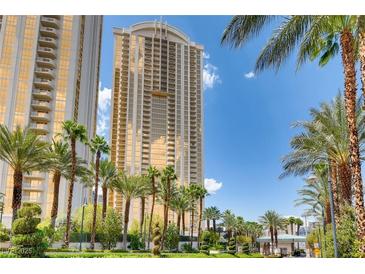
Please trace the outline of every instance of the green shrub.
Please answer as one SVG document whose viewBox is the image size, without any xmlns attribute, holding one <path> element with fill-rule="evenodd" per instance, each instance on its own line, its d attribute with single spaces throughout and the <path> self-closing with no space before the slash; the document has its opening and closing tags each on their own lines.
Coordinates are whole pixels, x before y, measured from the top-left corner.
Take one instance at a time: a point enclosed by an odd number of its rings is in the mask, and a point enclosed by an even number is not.
<svg viewBox="0 0 365 274">
<path fill-rule="evenodd" d="M 104 222 L 102 224 L 102 233 L 100 233 L 100 241 L 104 249 L 109 249 L 109 250 L 115 247 L 119 239 L 121 239 L 122 227 L 122 219 L 120 215 L 114 209 L 110 208 L 107 212 Z"/>
<path fill-rule="evenodd" d="M 251 253 L 250 252 L 249 244 L 247 243 L 243 243 L 242 246 L 242 253 L 247 254 Z"/>
<path fill-rule="evenodd" d="M 207 245 L 212 246 L 216 244 L 219 240 L 219 234 L 213 231 L 204 231 L 201 235 L 202 236 L 200 238 L 201 242 L 206 242 Z"/>
<path fill-rule="evenodd" d="M 1 223 L 0 225 L 0 242 L 5 242 L 10 240 L 10 231 L 4 227 L 2 227 Z"/>
<path fill-rule="evenodd" d="M 30 203 L 24 203 L 22 208 L 18 212 L 18 218 L 13 222 L 12 229 L 13 235 L 11 239 L 12 245 L 13 245 L 10 249 L 11 253 L 19 257 L 43 257 L 48 245 L 43 232 L 36 227 L 40 222 L 40 218 L 38 217 L 41 213 L 41 209 L 39 205 Z"/>
<path fill-rule="evenodd" d="M 141 240 L 139 233 L 135 233 L 128 235 L 130 236 L 130 240 L 129 247 L 131 250 L 141 250 L 139 249 L 144 248 L 144 245 L 142 241 Z"/>
<path fill-rule="evenodd" d="M 192 247 L 190 243 L 184 243 L 182 246 L 182 252 L 185 253 L 194 253 L 199 252 L 194 248 Z"/>
<path fill-rule="evenodd" d="M 231 237 L 228 242 L 227 247 L 227 252 L 231 254 L 237 253 L 236 252 L 236 242 L 234 237 Z"/>
<path fill-rule="evenodd" d="M 166 237 L 165 241 L 164 246 L 167 250 L 177 250 L 179 242 L 179 233 L 178 228 L 173 224 L 169 224 L 166 231 Z"/>
</svg>

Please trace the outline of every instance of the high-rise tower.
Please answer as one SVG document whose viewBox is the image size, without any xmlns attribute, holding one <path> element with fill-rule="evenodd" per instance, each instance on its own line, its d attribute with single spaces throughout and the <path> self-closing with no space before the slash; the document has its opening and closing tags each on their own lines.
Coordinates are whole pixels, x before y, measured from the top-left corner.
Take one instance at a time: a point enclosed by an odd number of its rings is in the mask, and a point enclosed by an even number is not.
<svg viewBox="0 0 365 274">
<path fill-rule="evenodd" d="M 29 127 L 46 140 L 50 141 L 56 134 L 62 131 L 62 121 L 74 118 L 79 123 L 86 126 L 90 137 L 95 134 L 98 85 L 102 24 L 102 16 L 0 16 L 0 123 L 12 128 L 18 125 L 22 127 Z M 53 189 L 51 174 L 39 172 L 25 174 L 23 181 L 23 201 L 29 201 L 39 203 L 42 207 L 44 216 L 49 215 L 51 209 Z M 13 182 L 11 169 L 4 163 L 0 161 L 0 192 L 6 193 L 4 221 L 10 221 Z M 61 217 L 65 211 L 68 184 L 62 179 L 60 188 L 59 207 Z M 80 205 L 85 191 L 80 184 L 75 184 L 74 209 Z M 84 147 L 79 146 L 78 155 L 89 161 L 90 157 L 88 150 Z"/>
<path fill-rule="evenodd" d="M 149 165 L 162 169 L 168 165 L 174 165 L 180 186 L 203 182 L 202 135 L 202 89 L 203 47 L 193 42 L 183 33 L 175 27 L 158 22 L 143 22 L 124 29 L 114 28 L 114 72 L 112 101 L 111 138 L 111 159 L 117 167 L 130 174 L 145 174 Z M 109 198 L 109 205 L 121 210 L 123 204 L 120 196 L 116 193 L 110 193 Z M 131 219 L 140 219 L 139 213 L 140 205 L 139 201 L 134 201 L 131 212 Z M 170 221 L 175 215 L 170 211 Z"/>
</svg>

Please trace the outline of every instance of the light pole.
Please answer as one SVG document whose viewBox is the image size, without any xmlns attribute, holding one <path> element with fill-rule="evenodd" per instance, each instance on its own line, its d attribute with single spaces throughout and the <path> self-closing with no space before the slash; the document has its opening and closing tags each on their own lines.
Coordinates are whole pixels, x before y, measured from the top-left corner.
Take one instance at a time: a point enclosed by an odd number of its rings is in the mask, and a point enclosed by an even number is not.
<svg viewBox="0 0 365 274">
<path fill-rule="evenodd" d="M 337 243 L 336 230 L 336 226 L 334 208 L 334 202 L 332 186 L 331 177 L 331 169 L 329 166 L 328 173 L 328 186 L 330 202 L 331 219 L 333 236 L 334 248 L 334 254 L 335 258 L 338 258 L 338 250 Z"/>
<path fill-rule="evenodd" d="M 87 199 L 88 198 L 84 197 L 84 201 L 82 207 L 82 215 L 81 224 L 80 237 L 79 250 L 81 253 L 82 249 L 82 245 L 83 235 L 83 231 L 84 217 L 85 207 L 87 204 Z"/>
</svg>

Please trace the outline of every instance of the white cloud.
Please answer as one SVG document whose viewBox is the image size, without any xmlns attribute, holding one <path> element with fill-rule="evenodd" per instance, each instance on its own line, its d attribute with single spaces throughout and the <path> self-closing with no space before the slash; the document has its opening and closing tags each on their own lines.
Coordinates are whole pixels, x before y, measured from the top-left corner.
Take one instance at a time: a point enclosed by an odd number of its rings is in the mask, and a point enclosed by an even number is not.
<svg viewBox="0 0 365 274">
<path fill-rule="evenodd" d="M 108 140 L 110 122 L 109 124 L 110 119 L 111 99 L 111 89 L 106 87 L 102 87 L 101 82 L 99 85 L 98 103 L 98 107 L 97 128 L 97 134 L 103 136 Z"/>
<path fill-rule="evenodd" d="M 254 78 L 255 77 L 255 73 L 252 71 L 249 72 L 244 74 L 244 77 L 248 79 Z"/>
<path fill-rule="evenodd" d="M 206 59 L 210 59 L 210 54 L 206 52 L 203 52 L 203 58 Z"/>
<path fill-rule="evenodd" d="M 218 68 L 215 66 L 209 63 L 208 63 L 204 65 L 203 73 L 203 77 L 204 89 L 213 88 L 215 84 L 220 83 L 222 82 L 218 73 Z"/>
<path fill-rule="evenodd" d="M 215 194 L 216 192 L 217 191 L 223 187 L 223 183 L 219 182 L 212 178 L 205 178 L 204 181 L 204 185 L 209 194 Z"/>
</svg>

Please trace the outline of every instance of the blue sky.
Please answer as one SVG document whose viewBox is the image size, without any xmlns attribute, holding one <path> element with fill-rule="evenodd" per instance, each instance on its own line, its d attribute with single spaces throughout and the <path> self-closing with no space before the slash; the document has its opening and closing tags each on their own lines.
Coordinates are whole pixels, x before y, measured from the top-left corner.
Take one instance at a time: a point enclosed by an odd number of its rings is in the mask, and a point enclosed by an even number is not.
<svg viewBox="0 0 365 274">
<path fill-rule="evenodd" d="M 295 207 L 293 201 L 297 198 L 296 191 L 302 184 L 302 178 L 291 177 L 281 180 L 277 179 L 282 171 L 281 158 L 290 151 L 289 143 L 291 138 L 296 132 L 291 126 L 294 121 L 307 119 L 309 108 L 318 106 L 320 102 L 331 100 L 343 86 L 342 70 L 339 57 L 333 60 L 324 68 L 320 68 L 316 62 L 304 65 L 299 71 L 295 73 L 295 56 L 292 56 L 277 74 L 272 69 L 255 76 L 252 72 L 257 55 L 270 35 L 272 27 L 267 28 L 259 38 L 253 40 L 242 49 L 232 49 L 220 46 L 220 37 L 230 18 L 226 16 L 164 16 L 162 20 L 177 27 L 190 36 L 191 40 L 204 45 L 206 54 L 204 73 L 205 80 L 204 103 L 204 155 L 205 177 L 210 179 L 211 187 L 221 188 L 207 198 L 206 205 L 215 205 L 222 210 L 231 209 L 235 214 L 243 216 L 247 220 L 255 220 L 268 209 L 274 209 L 284 216 L 291 215 L 300 215 L 304 209 Z M 110 111 L 110 89 L 112 85 L 113 36 L 112 27 L 126 27 L 141 21 L 160 19 L 160 16 L 104 16 L 104 27 L 101 66 L 101 86 L 99 102 L 98 132 L 108 133 L 108 118 Z"/>
</svg>

